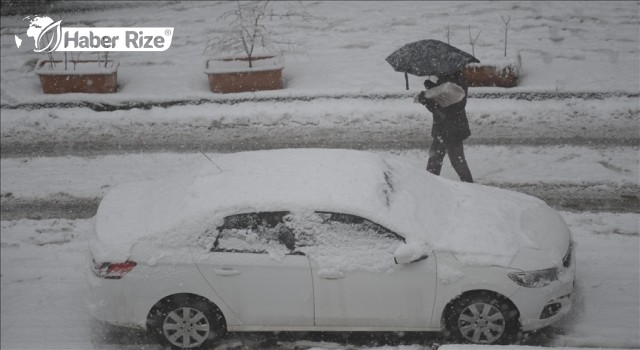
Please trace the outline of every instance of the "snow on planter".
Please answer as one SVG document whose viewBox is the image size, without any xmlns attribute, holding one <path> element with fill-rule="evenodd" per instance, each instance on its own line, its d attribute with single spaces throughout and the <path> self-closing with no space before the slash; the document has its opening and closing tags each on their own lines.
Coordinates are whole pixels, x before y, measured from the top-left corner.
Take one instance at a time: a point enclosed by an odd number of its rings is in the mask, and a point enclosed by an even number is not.
<svg viewBox="0 0 640 350">
<path fill-rule="evenodd" d="M 466 66 L 463 72 L 469 83 L 469 86 L 475 87 L 484 86 L 506 87 L 508 88 L 517 86 L 521 75 L 521 54 L 517 52 L 509 56 L 505 57 L 494 57 L 481 59 L 481 63 L 472 63 Z"/>
<path fill-rule="evenodd" d="M 72 93 L 78 92 L 91 93 L 112 93 L 117 91 L 117 71 L 119 67 L 119 61 L 115 60 L 110 60 L 106 62 L 94 60 L 85 60 L 76 62 L 50 61 L 47 59 L 40 59 L 36 65 L 35 72 L 38 76 L 41 82 L 43 92 L 49 94 Z"/>
<path fill-rule="evenodd" d="M 283 56 L 262 55 L 260 56 L 252 57 L 250 66 L 248 57 L 235 57 L 235 56 L 216 58 L 209 58 L 204 61 L 204 72 L 207 74 L 211 91 L 217 93 L 228 93 L 280 89 L 283 87 L 282 78 L 282 71 L 284 67 Z"/>
</svg>

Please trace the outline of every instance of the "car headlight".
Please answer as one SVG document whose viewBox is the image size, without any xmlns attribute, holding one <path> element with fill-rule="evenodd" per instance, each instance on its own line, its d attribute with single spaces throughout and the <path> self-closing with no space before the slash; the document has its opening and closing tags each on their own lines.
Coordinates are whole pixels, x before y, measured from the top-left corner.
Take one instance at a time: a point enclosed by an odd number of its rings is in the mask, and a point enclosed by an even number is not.
<svg viewBox="0 0 640 350">
<path fill-rule="evenodd" d="M 574 244 L 576 244 L 572 241 L 570 241 L 569 247 L 565 256 L 564 256 L 562 261 L 565 268 L 569 268 L 571 265 L 573 258 Z"/>
<path fill-rule="evenodd" d="M 519 285 L 524 287 L 533 288 L 540 288 L 545 286 L 549 284 L 553 281 L 558 280 L 559 271 L 560 270 L 556 267 L 548 269 L 533 271 L 513 272 L 508 274 L 509 278 Z"/>
</svg>

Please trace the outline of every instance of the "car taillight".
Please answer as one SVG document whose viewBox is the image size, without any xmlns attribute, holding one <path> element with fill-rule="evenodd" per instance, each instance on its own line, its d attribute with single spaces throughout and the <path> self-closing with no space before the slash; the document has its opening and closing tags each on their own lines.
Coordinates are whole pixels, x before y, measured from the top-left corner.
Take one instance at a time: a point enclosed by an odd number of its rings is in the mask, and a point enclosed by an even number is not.
<svg viewBox="0 0 640 350">
<path fill-rule="evenodd" d="M 108 262 L 100 263 L 96 263 L 94 260 L 94 267 L 93 272 L 99 277 L 109 279 L 119 279 L 131 271 L 138 263 L 132 261 L 128 261 L 121 263 L 112 263 Z"/>
</svg>

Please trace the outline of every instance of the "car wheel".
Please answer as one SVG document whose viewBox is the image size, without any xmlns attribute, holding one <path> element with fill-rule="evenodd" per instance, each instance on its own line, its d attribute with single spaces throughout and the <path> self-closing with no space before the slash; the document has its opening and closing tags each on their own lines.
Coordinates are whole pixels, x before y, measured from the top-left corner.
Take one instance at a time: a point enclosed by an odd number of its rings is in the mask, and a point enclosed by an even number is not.
<svg viewBox="0 0 640 350">
<path fill-rule="evenodd" d="M 169 346 L 174 349 L 206 349 L 214 342 L 222 337 L 225 331 L 224 319 L 212 304 L 200 297 L 189 295 L 182 295 L 167 298 L 151 311 L 148 320 L 148 328 L 161 344 Z"/>
<path fill-rule="evenodd" d="M 450 336 L 454 341 L 475 344 L 508 344 L 513 342 L 517 336 L 519 330 L 518 313 L 516 309 L 508 302 L 502 298 L 494 296 L 489 293 L 480 293 L 460 297 L 449 309 L 445 320 L 445 324 Z"/>
</svg>

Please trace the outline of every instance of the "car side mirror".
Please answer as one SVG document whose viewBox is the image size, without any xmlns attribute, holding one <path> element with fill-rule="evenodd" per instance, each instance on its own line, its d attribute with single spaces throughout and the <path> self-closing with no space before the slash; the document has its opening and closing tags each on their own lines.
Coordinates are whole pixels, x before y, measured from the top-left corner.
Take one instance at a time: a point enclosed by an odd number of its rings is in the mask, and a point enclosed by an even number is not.
<svg viewBox="0 0 640 350">
<path fill-rule="evenodd" d="M 394 253 L 394 262 L 397 264 L 407 264 L 426 259 L 428 257 L 429 253 L 424 246 L 416 243 L 410 243 L 406 244 L 403 244 L 398 247 Z"/>
</svg>

